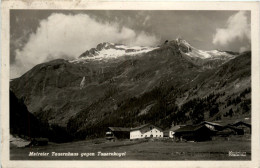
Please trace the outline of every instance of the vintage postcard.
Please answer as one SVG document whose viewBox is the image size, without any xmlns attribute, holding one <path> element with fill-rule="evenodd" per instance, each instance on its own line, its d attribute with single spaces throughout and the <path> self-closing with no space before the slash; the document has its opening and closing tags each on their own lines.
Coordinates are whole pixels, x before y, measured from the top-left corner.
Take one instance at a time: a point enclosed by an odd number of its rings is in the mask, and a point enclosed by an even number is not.
<svg viewBox="0 0 260 168">
<path fill-rule="evenodd" d="M 259 2 L 115 2 L 101 1 L 97 2 L 75 1 L 2 1 L 1 93 L 2 163 L 3 168 L 36 167 L 197 167 L 259 167 L 259 109 Z"/>
</svg>

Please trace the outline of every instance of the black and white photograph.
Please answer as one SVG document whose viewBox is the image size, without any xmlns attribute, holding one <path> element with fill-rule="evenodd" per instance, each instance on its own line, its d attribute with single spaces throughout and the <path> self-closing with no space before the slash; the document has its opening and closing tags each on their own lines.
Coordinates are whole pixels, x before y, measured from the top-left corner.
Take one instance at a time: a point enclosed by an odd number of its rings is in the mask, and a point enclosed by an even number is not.
<svg viewBox="0 0 260 168">
<path fill-rule="evenodd" d="M 9 9 L 9 53 L 7 57 L 9 61 L 8 97 L 9 105 L 8 129 L 9 161 L 63 161 L 67 160 L 82 161 L 234 161 L 252 161 L 253 135 L 258 130 L 251 130 L 254 124 L 252 112 L 252 76 L 255 72 L 252 68 L 253 57 L 258 56 L 253 54 L 252 11 L 243 9 L 231 10 L 182 10 L 96 9 Z"/>
</svg>

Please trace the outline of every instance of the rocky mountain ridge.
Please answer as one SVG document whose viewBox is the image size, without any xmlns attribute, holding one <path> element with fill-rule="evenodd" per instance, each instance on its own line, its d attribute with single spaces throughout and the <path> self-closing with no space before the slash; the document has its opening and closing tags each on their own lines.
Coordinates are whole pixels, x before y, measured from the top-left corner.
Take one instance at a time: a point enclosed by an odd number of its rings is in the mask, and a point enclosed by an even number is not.
<svg viewBox="0 0 260 168">
<path fill-rule="evenodd" d="M 118 44 L 106 42 L 101 43 L 96 46 L 96 48 L 92 48 L 86 51 L 79 56 L 79 58 L 71 61 L 73 63 L 83 62 L 87 60 L 100 60 L 98 61 L 109 59 L 115 59 L 120 57 L 129 56 L 136 56 L 144 54 L 160 48 L 161 47 L 166 45 L 170 46 L 172 45 L 176 45 L 179 51 L 185 56 L 187 56 L 195 59 L 198 58 L 205 60 L 224 60 L 226 61 L 235 58 L 238 54 L 239 53 L 235 53 L 217 50 L 204 51 L 196 48 L 191 45 L 186 41 L 184 39 L 178 38 L 175 40 L 169 41 L 167 40 L 164 44 L 157 47 L 132 46 L 127 46 L 122 44 Z"/>
</svg>

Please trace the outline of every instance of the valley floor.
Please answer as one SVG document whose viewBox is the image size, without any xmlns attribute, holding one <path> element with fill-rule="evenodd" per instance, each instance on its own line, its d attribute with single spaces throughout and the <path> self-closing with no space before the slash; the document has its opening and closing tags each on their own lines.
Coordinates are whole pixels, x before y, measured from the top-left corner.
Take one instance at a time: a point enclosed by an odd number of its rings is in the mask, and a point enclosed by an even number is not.
<svg viewBox="0 0 260 168">
<path fill-rule="evenodd" d="M 58 144 L 51 143 L 46 146 L 38 146 L 23 148 L 10 147 L 10 159 L 13 160 L 251 160 L 251 140 L 246 138 L 236 137 L 238 138 L 216 140 L 204 142 L 177 142 L 167 139 L 153 139 L 132 141 L 128 140 L 112 142 L 105 141 L 104 139 L 100 139 L 81 141 L 68 143 Z M 28 156 L 33 153 L 37 155 L 37 153 L 50 153 L 46 156 Z M 69 152 L 78 154 L 78 156 L 54 156 L 57 155 L 64 155 Z M 241 156 L 234 156 L 239 155 Z"/>
</svg>

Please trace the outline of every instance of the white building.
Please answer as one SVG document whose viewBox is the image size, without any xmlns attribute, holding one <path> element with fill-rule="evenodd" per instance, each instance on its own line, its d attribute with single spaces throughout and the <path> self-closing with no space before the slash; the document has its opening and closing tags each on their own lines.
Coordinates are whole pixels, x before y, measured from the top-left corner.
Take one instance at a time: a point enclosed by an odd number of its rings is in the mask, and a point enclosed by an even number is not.
<svg viewBox="0 0 260 168">
<path fill-rule="evenodd" d="M 151 124 L 146 124 L 135 128 L 132 128 L 130 131 L 130 139 L 135 139 L 146 138 L 150 137 L 150 138 L 154 137 L 157 138 L 155 137 L 161 138 L 163 137 L 163 133 L 162 129 Z"/>
</svg>

